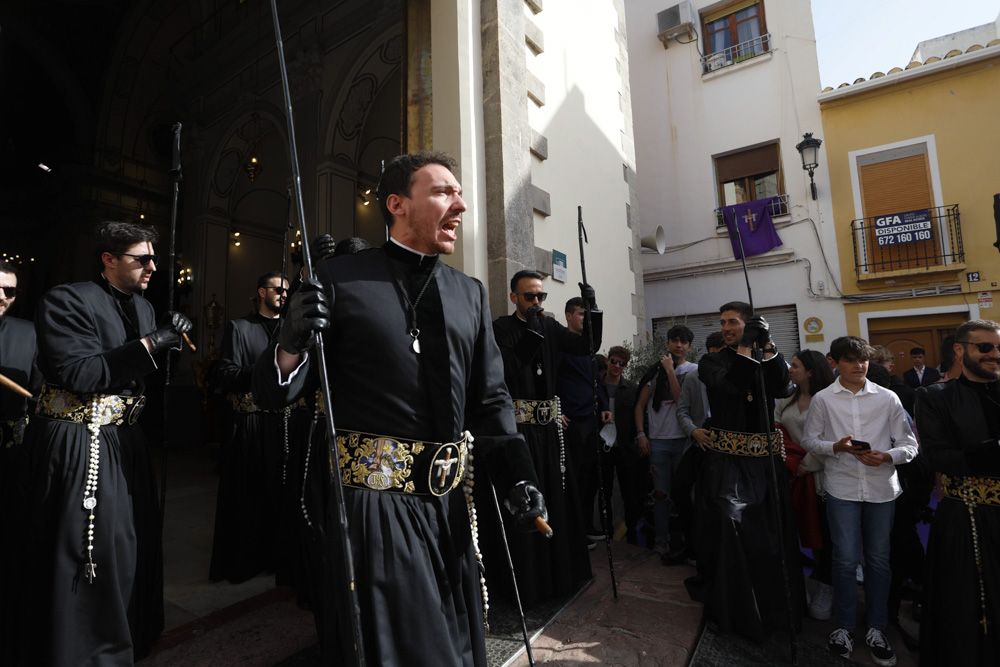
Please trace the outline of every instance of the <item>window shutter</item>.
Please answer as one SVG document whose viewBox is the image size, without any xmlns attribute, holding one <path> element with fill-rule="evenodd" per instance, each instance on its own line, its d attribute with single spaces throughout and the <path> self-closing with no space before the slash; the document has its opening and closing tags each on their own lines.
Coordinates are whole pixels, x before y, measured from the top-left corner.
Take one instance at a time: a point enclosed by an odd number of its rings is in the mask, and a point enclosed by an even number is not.
<svg viewBox="0 0 1000 667">
<path fill-rule="evenodd" d="M 724 183 L 738 179 L 766 173 L 779 171 L 778 144 L 774 143 L 733 154 L 717 157 L 715 161 L 718 183 Z"/>
<path fill-rule="evenodd" d="M 930 208 L 933 206 L 929 180 L 926 154 L 920 154 L 866 165 L 860 166 L 860 177 L 864 217 L 868 218 L 893 213 Z"/>
<path fill-rule="evenodd" d="M 757 309 L 756 313 L 763 316 L 768 322 L 772 340 L 785 359 L 789 363 L 793 353 L 799 350 L 799 326 L 796 305 L 790 305 Z M 653 319 L 653 329 L 654 335 L 664 338 L 670 327 L 676 324 L 683 324 L 689 327 L 695 335 L 692 347 L 696 352 L 696 357 L 699 358 L 706 352 L 705 341 L 708 335 L 720 330 L 718 311 L 704 314 L 672 316 Z M 826 353 L 825 349 L 820 351 Z"/>
</svg>

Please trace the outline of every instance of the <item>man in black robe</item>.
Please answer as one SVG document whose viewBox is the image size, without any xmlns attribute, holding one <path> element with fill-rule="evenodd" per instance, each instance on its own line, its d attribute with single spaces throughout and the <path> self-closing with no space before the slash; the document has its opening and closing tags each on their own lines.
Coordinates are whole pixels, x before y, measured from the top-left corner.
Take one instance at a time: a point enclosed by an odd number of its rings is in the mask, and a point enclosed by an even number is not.
<svg viewBox="0 0 1000 667">
<path fill-rule="evenodd" d="M 929 467 L 938 473 L 942 498 L 937 508 L 929 537 L 920 637 L 920 665 L 996 666 L 1000 660 L 1000 322 L 973 319 L 958 328 L 953 348 L 963 373 L 958 379 L 917 391 L 915 412 L 922 452 Z"/>
<path fill-rule="evenodd" d="M 379 201 L 391 238 L 383 247 L 324 261 L 315 269 L 322 286 L 310 280 L 291 296 L 273 357 L 259 361 L 253 381 L 256 397 L 279 405 L 294 401 L 307 387 L 312 355 L 305 351 L 313 333 L 322 331 L 337 426 L 336 443 L 343 482 L 366 661 L 370 665 L 445 666 L 486 665 L 481 589 L 474 536 L 485 527 L 471 518 L 472 473 L 488 469 L 505 482 L 507 501 L 527 524 L 545 512 L 524 441 L 517 433 L 510 398 L 503 383 L 502 363 L 493 336 L 486 292 L 482 284 L 439 261 L 439 255 L 452 253 L 465 207 L 450 157 L 427 153 L 397 157 L 387 164 L 378 189 Z M 329 664 L 350 664 L 350 645 L 342 636 L 321 638 Z M 321 517 L 330 542 L 337 541 L 336 510 L 330 503 Z M 342 589 L 330 598 L 341 603 L 334 615 L 346 608 L 347 591 Z M 344 622 L 319 624 L 319 628 L 345 626 Z M 340 567 L 334 557 L 327 565 L 333 571 Z"/>
<path fill-rule="evenodd" d="M 540 273 L 525 270 L 515 273 L 510 282 L 510 299 L 516 309 L 514 314 L 498 317 L 492 326 L 503 360 L 505 381 L 514 401 L 518 430 L 526 440 L 538 478 L 539 488 L 545 497 L 554 534 L 549 541 L 540 535 L 516 530 L 507 517 L 503 517 L 522 604 L 527 608 L 542 601 L 570 594 L 592 576 L 580 508 L 577 480 L 567 461 L 570 456 L 560 420 L 556 387 L 561 360 L 567 355 L 590 355 L 587 338 L 571 331 L 544 312 L 541 305 L 546 298 Z M 489 589 L 502 599 L 513 600 L 512 584 L 501 535 L 494 525 L 497 519 L 488 486 L 484 484 L 477 487 L 477 499 L 484 517 L 491 516 L 490 531 L 480 535 Z M 603 313 L 596 311 L 591 315 L 596 345 L 600 345 Z M 592 390 L 587 387 L 587 401 L 593 414 Z"/>
<path fill-rule="evenodd" d="M 36 364 L 36 338 L 33 323 L 9 315 L 18 293 L 18 279 L 16 268 L 6 261 L 0 261 L 0 373 L 37 396 L 42 380 Z M 0 507 L 15 508 L 16 497 L 14 491 L 16 477 L 13 468 L 22 443 L 29 414 L 35 403 L 6 387 L 0 386 Z M 18 612 L 4 603 L 0 609 L 0 664 L 7 664 L 15 637 L 7 635 Z M 0 577 L 0 603 L 13 595 L 13 581 L 10 576 Z M 0 571 L 13 572 L 11 549 L 2 549 L 0 553 Z M 8 535 L 17 535 L 16 530 L 11 530 Z"/>
<path fill-rule="evenodd" d="M 22 486 L 24 529 L 17 575 L 22 583 L 15 601 L 19 613 L 14 665 L 131 665 L 135 656 L 162 628 L 162 558 L 155 485 L 143 437 L 135 423 L 143 402 L 143 378 L 157 368 L 153 358 L 171 348 L 180 349 L 181 334 L 191 328 L 190 320 L 178 313 L 167 313 L 163 324 L 157 329 L 152 306 L 141 296 L 156 268 L 154 228 L 120 222 L 104 222 L 97 229 L 96 248 L 103 272 L 93 281 L 57 286 L 43 296 L 36 315 L 40 366 L 47 382 L 39 399 L 38 414 L 31 418 L 19 459 L 18 481 Z"/>
<path fill-rule="evenodd" d="M 797 541 L 788 513 L 788 482 L 784 465 L 777 463 L 778 489 L 772 488 L 770 453 L 781 449 L 773 422 L 774 399 L 787 395 L 788 369 L 782 355 L 777 354 L 767 332 L 767 323 L 760 317 L 753 317 L 750 305 L 743 302 L 730 302 L 720 307 L 720 322 L 726 345 L 721 351 L 704 355 L 698 365 L 699 379 L 705 384 L 711 412 L 710 425 L 711 438 L 701 469 L 697 501 L 699 518 L 695 537 L 702 582 L 693 591 L 704 603 L 707 617 L 716 623 L 723 632 L 736 632 L 759 642 L 771 632 L 788 629 L 789 623 L 780 548 L 784 547 L 793 607 L 793 623 L 797 630 L 804 601 L 802 573 L 798 566 Z M 781 513 L 784 535 L 778 531 L 775 505 Z M 751 357 L 755 347 L 763 350 L 762 362 Z M 757 373 L 762 374 L 766 395 L 761 394 Z M 769 427 L 773 435 L 769 448 L 765 434 Z"/>
<path fill-rule="evenodd" d="M 281 310 L 287 294 L 288 280 L 278 272 L 262 274 L 257 282 L 257 310 L 245 317 L 227 322 L 221 357 L 215 370 L 215 384 L 230 400 L 233 410 L 233 430 L 222 452 L 210 579 L 241 583 L 265 571 L 275 571 L 289 538 L 280 529 L 290 524 L 282 518 L 282 482 L 287 476 L 289 430 L 294 410 L 290 407 L 273 410 L 261 409 L 252 392 L 253 366 L 274 342 Z M 287 573 L 287 557 L 279 573 L 283 578 Z"/>
</svg>

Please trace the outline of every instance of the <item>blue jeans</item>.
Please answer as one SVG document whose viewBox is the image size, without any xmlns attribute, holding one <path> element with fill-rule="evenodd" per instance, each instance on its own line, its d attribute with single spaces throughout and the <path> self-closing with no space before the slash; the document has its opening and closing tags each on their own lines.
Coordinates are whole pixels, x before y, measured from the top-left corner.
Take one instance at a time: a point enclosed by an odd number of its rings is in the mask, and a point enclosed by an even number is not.
<svg viewBox="0 0 1000 667">
<path fill-rule="evenodd" d="M 827 494 L 826 502 L 832 548 L 832 579 L 834 591 L 834 616 L 837 627 L 854 631 L 856 626 L 857 594 L 856 567 L 864 555 L 864 579 L 867 625 L 884 631 L 888 623 L 888 600 L 891 581 L 890 556 L 890 540 L 895 506 L 895 502 L 874 503 L 839 499 Z"/>
<path fill-rule="evenodd" d="M 673 473 L 677 466 L 686 448 L 687 438 L 675 439 L 650 439 L 651 450 L 650 461 L 652 470 L 654 493 L 655 542 L 657 546 L 668 547 L 670 540 L 669 522 L 673 506 L 671 499 L 671 485 Z"/>
</svg>

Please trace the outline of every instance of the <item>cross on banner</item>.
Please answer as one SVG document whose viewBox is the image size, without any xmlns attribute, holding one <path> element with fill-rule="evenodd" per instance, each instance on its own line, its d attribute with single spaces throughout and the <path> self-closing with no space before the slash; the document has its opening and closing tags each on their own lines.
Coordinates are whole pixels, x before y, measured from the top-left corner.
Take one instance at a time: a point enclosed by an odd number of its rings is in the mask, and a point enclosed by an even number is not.
<svg viewBox="0 0 1000 667">
<path fill-rule="evenodd" d="M 743 217 L 743 219 L 750 231 L 751 232 L 756 231 L 756 224 L 757 214 L 751 211 L 749 209 Z"/>
</svg>

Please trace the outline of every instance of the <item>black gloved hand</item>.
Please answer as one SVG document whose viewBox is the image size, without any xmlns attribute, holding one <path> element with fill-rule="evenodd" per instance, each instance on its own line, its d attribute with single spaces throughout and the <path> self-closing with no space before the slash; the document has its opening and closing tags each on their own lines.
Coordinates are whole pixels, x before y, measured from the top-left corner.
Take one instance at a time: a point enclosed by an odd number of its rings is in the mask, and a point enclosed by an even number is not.
<svg viewBox="0 0 1000 667">
<path fill-rule="evenodd" d="M 158 329 L 147 336 L 151 349 L 151 353 L 156 354 L 168 349 L 181 350 L 181 334 L 186 333 L 192 329 L 192 321 L 181 313 L 174 311 L 167 311 L 161 318 L 161 323 Z"/>
<path fill-rule="evenodd" d="M 770 340 L 769 329 L 769 325 L 763 317 L 758 315 L 751 318 L 746 324 L 740 345 L 749 347 L 756 343 L 761 348 L 765 347 Z"/>
<path fill-rule="evenodd" d="M 302 281 L 299 287 L 290 297 L 287 302 L 287 313 L 281 324 L 277 339 L 279 347 L 290 354 L 297 354 L 308 348 L 312 343 L 314 333 L 320 333 L 330 326 L 330 312 L 327 302 L 327 298 L 322 286 L 313 279 Z"/>
<path fill-rule="evenodd" d="M 314 239 L 311 246 L 311 251 L 313 262 L 319 262 L 333 256 L 336 248 L 336 242 L 330 234 L 323 234 Z"/>
<path fill-rule="evenodd" d="M 588 309 L 592 311 L 597 310 L 596 297 L 596 293 L 594 289 L 591 285 L 584 283 L 578 283 L 580 290 L 581 297 L 588 305 Z"/>
<path fill-rule="evenodd" d="M 528 328 L 533 331 L 544 336 L 544 327 L 542 319 L 543 307 L 535 305 L 530 307 L 526 312 L 525 318 Z"/>
<path fill-rule="evenodd" d="M 535 518 L 541 517 L 547 522 L 548 516 L 543 495 L 534 485 L 527 481 L 521 481 L 510 490 L 504 504 L 513 515 L 516 523 L 528 530 L 533 530 Z"/>
</svg>

